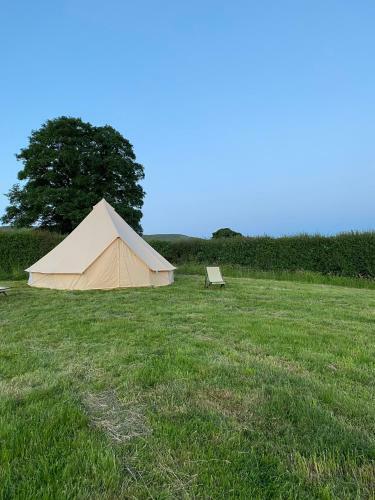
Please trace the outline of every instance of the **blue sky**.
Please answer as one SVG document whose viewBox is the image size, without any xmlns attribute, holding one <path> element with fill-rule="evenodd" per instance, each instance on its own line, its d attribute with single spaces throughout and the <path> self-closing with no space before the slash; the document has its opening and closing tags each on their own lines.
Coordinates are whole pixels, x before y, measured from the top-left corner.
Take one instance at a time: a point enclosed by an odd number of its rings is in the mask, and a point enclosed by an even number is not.
<svg viewBox="0 0 375 500">
<path fill-rule="evenodd" d="M 0 193 L 7 193 L 21 167 L 13 155 L 26 145 L 31 130 L 39 127 L 46 119 L 64 115 L 77 116 L 96 125 L 111 124 L 133 143 L 138 160 L 145 165 L 144 187 L 147 193 L 142 223 L 146 233 L 176 232 L 206 237 L 219 227 L 228 226 L 247 234 L 333 233 L 346 230 L 375 229 L 375 1 L 251 1 L 191 0 L 187 2 L 169 1 L 81 0 L 24 2 L 2 2 L 0 24 L 1 77 L 0 82 Z M 0 196 L 0 214 L 8 201 Z"/>
</svg>

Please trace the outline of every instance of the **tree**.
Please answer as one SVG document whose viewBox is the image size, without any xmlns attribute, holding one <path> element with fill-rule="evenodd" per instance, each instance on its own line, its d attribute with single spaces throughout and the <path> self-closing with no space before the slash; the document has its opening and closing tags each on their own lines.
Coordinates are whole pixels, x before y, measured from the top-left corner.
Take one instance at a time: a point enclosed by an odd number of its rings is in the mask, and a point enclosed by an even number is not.
<svg viewBox="0 0 375 500">
<path fill-rule="evenodd" d="M 214 239 L 223 238 L 230 238 L 235 237 L 242 236 L 242 234 L 234 231 L 229 228 L 221 228 L 212 234 L 212 238 Z"/>
<path fill-rule="evenodd" d="M 136 158 L 131 143 L 111 126 L 96 127 L 77 118 L 63 116 L 44 123 L 39 130 L 32 131 L 28 146 L 20 151 L 16 158 L 23 162 L 23 168 L 18 174 L 18 178 L 22 183 L 15 184 L 7 195 L 10 203 L 1 221 L 17 227 L 37 226 L 67 233 L 76 227 L 98 201 L 104 197 L 115 209 L 138 233 L 142 233 L 140 222 L 142 215 L 141 209 L 143 205 L 144 191 L 139 183 L 144 177 L 143 165 L 135 162 Z"/>
</svg>

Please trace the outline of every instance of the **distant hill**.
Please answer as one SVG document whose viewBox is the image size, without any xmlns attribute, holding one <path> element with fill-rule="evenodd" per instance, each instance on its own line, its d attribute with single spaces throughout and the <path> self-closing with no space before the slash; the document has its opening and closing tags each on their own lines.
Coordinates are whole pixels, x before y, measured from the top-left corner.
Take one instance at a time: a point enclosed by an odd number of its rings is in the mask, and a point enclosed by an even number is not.
<svg viewBox="0 0 375 500">
<path fill-rule="evenodd" d="M 193 239 L 193 237 L 181 234 L 154 234 L 150 235 L 144 235 L 143 238 L 147 241 L 153 241 L 157 240 L 166 241 L 173 241 L 182 240 Z"/>
<path fill-rule="evenodd" d="M 175 241 L 180 240 L 197 239 L 194 237 L 181 234 L 152 234 L 150 235 L 143 235 L 143 238 L 147 241 L 156 241 L 154 240 L 163 241 Z M 10 226 L 0 226 L 0 231 L 6 230 L 10 230 L 15 229 Z M 22 230 L 29 230 L 29 228 L 25 229 Z"/>
</svg>

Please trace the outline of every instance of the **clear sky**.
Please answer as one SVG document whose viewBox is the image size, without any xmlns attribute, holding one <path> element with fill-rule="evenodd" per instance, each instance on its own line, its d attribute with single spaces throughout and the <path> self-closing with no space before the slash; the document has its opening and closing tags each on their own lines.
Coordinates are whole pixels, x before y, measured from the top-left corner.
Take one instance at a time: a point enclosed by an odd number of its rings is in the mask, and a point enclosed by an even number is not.
<svg viewBox="0 0 375 500">
<path fill-rule="evenodd" d="M 6 194 L 21 166 L 13 155 L 26 145 L 31 130 L 37 128 L 47 119 L 62 115 L 77 116 L 96 125 L 111 124 L 131 141 L 139 161 L 144 164 L 146 177 L 143 185 L 147 193 L 142 224 L 146 233 L 182 233 L 206 237 L 219 227 L 228 226 L 245 234 L 291 234 L 301 232 L 332 233 L 347 230 L 375 229 L 375 2 L 371 0 L 284 0 L 262 1 L 240 0 L 167 0 L 111 0 L 11 1 L 2 0 L 0 19 L 0 192 Z M 0 214 L 8 201 L 0 196 Z"/>
</svg>

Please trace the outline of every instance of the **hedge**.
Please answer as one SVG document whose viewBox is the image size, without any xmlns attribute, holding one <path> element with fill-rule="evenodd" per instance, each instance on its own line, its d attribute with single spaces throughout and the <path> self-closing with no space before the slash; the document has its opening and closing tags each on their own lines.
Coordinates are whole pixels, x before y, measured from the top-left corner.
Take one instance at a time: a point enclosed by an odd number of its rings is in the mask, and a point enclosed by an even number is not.
<svg viewBox="0 0 375 500">
<path fill-rule="evenodd" d="M 375 232 L 352 232 L 339 234 L 335 236 L 307 235 L 274 238 L 270 237 L 241 237 L 210 240 L 195 239 L 191 240 L 182 240 L 174 242 L 160 241 L 151 242 L 152 246 L 174 264 L 193 262 L 205 264 L 231 264 L 245 266 L 255 270 L 270 271 L 298 271 L 303 270 L 336 275 L 375 278 Z"/>
<path fill-rule="evenodd" d="M 351 232 L 334 236 L 308 235 L 275 238 L 269 237 L 240 237 L 209 240 L 198 239 L 171 241 L 152 240 L 151 245 L 171 262 L 175 264 L 189 263 L 241 265 L 255 270 L 268 271 L 309 271 L 335 275 L 371 278 L 375 278 L 375 232 L 365 232 L 361 233 Z M 40 230 L 0 230 L 0 279 L 25 277 L 24 269 L 39 259 L 54 247 L 63 239 L 62 235 Z"/>
<path fill-rule="evenodd" d="M 0 279 L 7 279 L 26 277 L 24 269 L 35 262 L 62 241 L 63 236 L 59 234 L 47 231 L 27 229 L 18 230 L 12 229 L 0 230 Z"/>
</svg>

